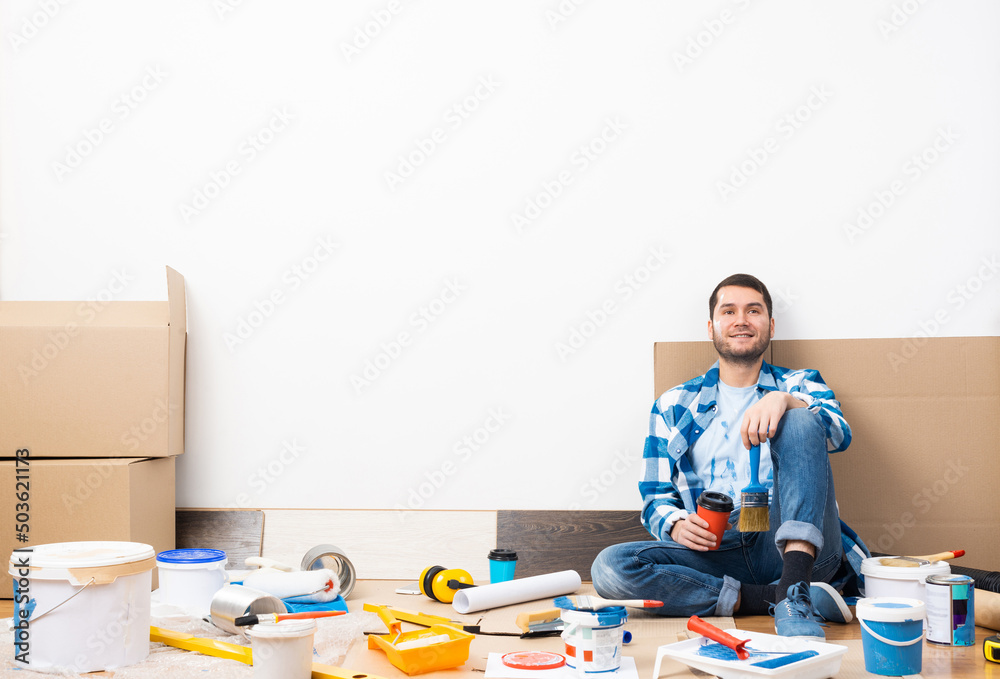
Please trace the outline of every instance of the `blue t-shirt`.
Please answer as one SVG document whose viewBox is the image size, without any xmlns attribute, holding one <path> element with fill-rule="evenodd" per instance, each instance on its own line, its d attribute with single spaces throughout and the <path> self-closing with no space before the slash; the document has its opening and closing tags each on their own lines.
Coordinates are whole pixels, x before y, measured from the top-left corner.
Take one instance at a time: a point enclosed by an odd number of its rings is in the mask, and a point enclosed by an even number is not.
<svg viewBox="0 0 1000 679">
<path fill-rule="evenodd" d="M 727 385 L 720 380 L 718 384 L 719 392 L 717 401 L 718 413 L 691 449 L 689 454 L 694 471 L 702 481 L 705 489 L 723 493 L 733 498 L 735 508 L 740 506 L 741 490 L 750 483 L 749 451 L 744 447 L 740 433 L 744 415 L 748 407 L 757 400 L 756 385 L 741 388 Z M 761 483 L 769 489 L 773 486 L 773 473 L 768 442 L 764 442 L 760 447 L 760 459 L 759 476 Z"/>
</svg>

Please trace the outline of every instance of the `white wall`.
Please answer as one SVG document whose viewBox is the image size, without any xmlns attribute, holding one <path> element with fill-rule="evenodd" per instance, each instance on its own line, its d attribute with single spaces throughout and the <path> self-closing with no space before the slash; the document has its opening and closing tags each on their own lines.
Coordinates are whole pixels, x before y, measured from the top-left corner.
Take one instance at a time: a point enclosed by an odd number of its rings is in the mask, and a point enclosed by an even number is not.
<svg viewBox="0 0 1000 679">
<path fill-rule="evenodd" d="M 165 299 L 164 264 L 186 275 L 189 310 L 187 453 L 179 460 L 178 505 L 334 508 L 637 508 L 638 463 L 652 395 L 652 342 L 704 338 L 707 294 L 724 275 L 743 270 L 760 276 L 774 293 L 779 338 L 995 335 L 1000 332 L 998 79 L 1000 9 L 993 1 L 665 2 L 272 1 L 72 2 L 10 0 L 0 5 L 3 35 L 0 104 L 0 295 L 4 299 Z M 478 450 L 464 447 L 462 437 L 479 437 Z"/>
</svg>

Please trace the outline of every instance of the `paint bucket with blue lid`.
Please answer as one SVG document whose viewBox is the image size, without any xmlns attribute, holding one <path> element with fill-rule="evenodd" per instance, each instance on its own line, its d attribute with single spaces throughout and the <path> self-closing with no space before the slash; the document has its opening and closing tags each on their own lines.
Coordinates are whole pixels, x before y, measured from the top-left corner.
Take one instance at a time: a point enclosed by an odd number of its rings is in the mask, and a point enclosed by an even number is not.
<svg viewBox="0 0 1000 679">
<path fill-rule="evenodd" d="M 885 676 L 896 676 L 918 674 L 922 669 L 923 626 L 926 610 L 925 602 L 915 599 L 896 597 L 877 597 L 858 599 L 855 612 L 861 626 L 866 671 Z"/>
<path fill-rule="evenodd" d="M 617 671 L 621 664 L 622 648 L 626 633 L 623 628 L 628 616 L 624 606 L 611 606 L 592 610 L 562 609 L 560 616 L 565 626 L 561 635 L 565 644 L 566 664 L 575 669 L 581 677 L 600 673 Z"/>
<path fill-rule="evenodd" d="M 156 557 L 159 581 L 158 599 L 160 603 L 178 607 L 200 616 L 207 615 L 210 611 L 213 596 L 223 587 L 227 579 L 225 568 L 228 560 L 225 551 L 214 549 L 175 549 L 158 553 Z"/>
</svg>

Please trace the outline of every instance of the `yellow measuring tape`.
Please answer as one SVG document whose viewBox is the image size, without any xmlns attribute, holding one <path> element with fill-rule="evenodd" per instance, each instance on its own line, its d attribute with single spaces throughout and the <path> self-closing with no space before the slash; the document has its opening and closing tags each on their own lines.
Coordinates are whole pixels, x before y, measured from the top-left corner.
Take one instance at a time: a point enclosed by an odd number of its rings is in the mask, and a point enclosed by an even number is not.
<svg viewBox="0 0 1000 679">
<path fill-rule="evenodd" d="M 215 657 L 239 661 L 245 664 L 252 665 L 252 648 L 212 639 L 201 638 L 167 629 L 156 627 L 150 627 L 150 641 L 162 643 L 174 647 Z M 312 663 L 312 679 L 385 679 L 377 675 L 357 672 L 334 666 L 317 663 Z"/>
<path fill-rule="evenodd" d="M 996 634 L 985 639 L 984 642 L 983 649 L 986 660 L 996 663 L 1000 663 L 1000 634 Z"/>
</svg>

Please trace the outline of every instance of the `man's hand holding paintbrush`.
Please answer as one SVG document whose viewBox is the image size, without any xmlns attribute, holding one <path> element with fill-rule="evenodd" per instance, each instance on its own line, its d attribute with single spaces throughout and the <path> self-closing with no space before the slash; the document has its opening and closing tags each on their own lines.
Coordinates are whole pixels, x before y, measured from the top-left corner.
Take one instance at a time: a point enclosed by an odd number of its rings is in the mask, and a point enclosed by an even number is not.
<svg viewBox="0 0 1000 679">
<path fill-rule="evenodd" d="M 805 403 L 785 392 L 774 391 L 765 395 L 758 401 L 747 409 L 741 428 L 741 435 L 744 445 L 749 451 L 751 476 L 749 485 L 743 488 L 741 494 L 741 508 L 738 529 L 742 532 L 765 532 L 769 530 L 769 506 L 768 491 L 759 481 L 758 474 L 761 443 L 775 435 L 781 418 L 789 408 L 805 407 Z"/>
</svg>

